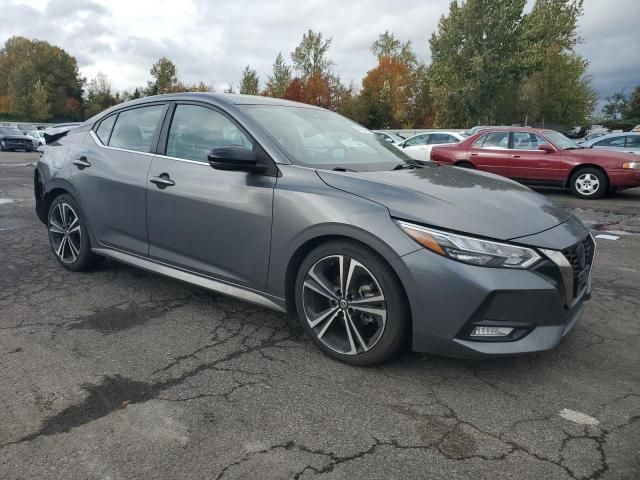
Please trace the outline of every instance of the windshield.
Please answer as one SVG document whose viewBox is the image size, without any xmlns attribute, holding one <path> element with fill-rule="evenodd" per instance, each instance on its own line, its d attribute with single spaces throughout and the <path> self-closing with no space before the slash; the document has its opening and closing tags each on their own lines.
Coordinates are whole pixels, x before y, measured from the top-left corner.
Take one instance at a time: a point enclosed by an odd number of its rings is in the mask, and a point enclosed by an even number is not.
<svg viewBox="0 0 640 480">
<path fill-rule="evenodd" d="M 324 169 L 338 168 L 347 170 L 366 171 L 387 170 L 405 162 L 412 163 L 411 159 L 397 148 L 378 138 L 369 130 L 333 112 L 313 108 L 278 106 L 246 105 L 241 108 L 264 128 L 292 162 L 298 165 Z"/>
<path fill-rule="evenodd" d="M 0 134 L 15 135 L 23 135 L 21 131 L 20 132 L 17 128 L 11 127 L 0 127 Z"/>
<path fill-rule="evenodd" d="M 545 136 L 558 148 L 562 150 L 583 148 L 575 142 L 564 135 L 558 132 L 552 131 L 548 131 L 550 132 L 545 132 Z"/>
</svg>

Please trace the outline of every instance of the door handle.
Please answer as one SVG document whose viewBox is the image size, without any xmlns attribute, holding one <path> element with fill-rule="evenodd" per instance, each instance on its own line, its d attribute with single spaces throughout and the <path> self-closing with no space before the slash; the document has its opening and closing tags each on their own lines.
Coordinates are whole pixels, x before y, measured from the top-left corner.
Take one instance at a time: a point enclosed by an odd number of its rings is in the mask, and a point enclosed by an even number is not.
<svg viewBox="0 0 640 480">
<path fill-rule="evenodd" d="M 513 158 L 521 158 L 520 155 L 513 155 Z"/>
<path fill-rule="evenodd" d="M 164 173 L 160 175 L 159 176 L 150 178 L 150 182 L 155 184 L 158 188 L 163 189 L 169 186 L 174 186 L 175 182 L 169 178 L 171 177 L 166 173 Z"/>
<path fill-rule="evenodd" d="M 473 153 L 472 151 L 471 156 L 478 156 L 478 153 Z"/>
<path fill-rule="evenodd" d="M 84 155 L 72 161 L 72 163 L 78 167 L 81 170 L 87 167 L 91 167 L 91 164 Z"/>
</svg>

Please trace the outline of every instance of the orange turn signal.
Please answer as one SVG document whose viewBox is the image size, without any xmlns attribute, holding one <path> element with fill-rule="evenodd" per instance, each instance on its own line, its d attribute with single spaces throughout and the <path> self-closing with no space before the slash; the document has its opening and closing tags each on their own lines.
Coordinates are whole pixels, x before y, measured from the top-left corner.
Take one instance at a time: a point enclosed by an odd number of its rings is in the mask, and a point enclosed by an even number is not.
<svg viewBox="0 0 640 480">
<path fill-rule="evenodd" d="M 414 229 L 408 226 L 403 226 L 403 230 L 419 243 L 426 248 L 440 254 L 445 255 L 444 251 L 431 235 L 424 231 L 420 230 Z"/>
</svg>

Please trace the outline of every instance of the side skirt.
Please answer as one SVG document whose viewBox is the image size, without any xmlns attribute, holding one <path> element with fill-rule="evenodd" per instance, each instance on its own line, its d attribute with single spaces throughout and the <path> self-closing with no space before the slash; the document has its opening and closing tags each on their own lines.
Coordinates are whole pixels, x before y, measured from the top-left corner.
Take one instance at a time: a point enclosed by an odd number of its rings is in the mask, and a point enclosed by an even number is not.
<svg viewBox="0 0 640 480">
<path fill-rule="evenodd" d="M 108 248 L 93 248 L 92 251 L 97 254 L 155 273 L 179 280 L 211 291 L 229 296 L 280 312 L 286 312 L 284 300 L 270 295 L 243 287 L 222 282 L 211 278 L 196 274 L 145 258 Z"/>
</svg>

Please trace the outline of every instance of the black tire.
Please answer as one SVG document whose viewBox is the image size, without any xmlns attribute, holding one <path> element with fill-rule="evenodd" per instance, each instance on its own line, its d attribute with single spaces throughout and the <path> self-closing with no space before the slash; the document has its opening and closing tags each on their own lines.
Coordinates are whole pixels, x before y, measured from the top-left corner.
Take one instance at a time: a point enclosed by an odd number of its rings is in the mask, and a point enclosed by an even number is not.
<svg viewBox="0 0 640 480">
<path fill-rule="evenodd" d="M 608 190 L 609 181 L 605 173 L 600 169 L 592 167 L 585 167 L 579 169 L 574 172 L 570 179 L 569 186 L 572 194 L 580 198 L 589 199 L 598 199 L 605 195 Z"/>
<path fill-rule="evenodd" d="M 56 260 L 69 271 L 85 271 L 91 269 L 103 259 L 91 251 L 90 239 L 84 214 L 75 200 L 68 194 L 61 194 L 52 201 L 47 217 L 47 223 L 49 242 Z M 67 231 L 67 226 L 71 226 L 72 220 L 67 221 L 67 225 L 60 221 L 60 215 L 61 209 L 66 211 L 70 219 L 69 210 L 77 219 L 77 223 L 80 228 L 78 232 L 70 232 L 74 227 L 65 234 L 57 233 L 58 227 L 62 226 L 63 230 Z M 60 249 L 63 237 L 68 237 L 64 246 Z"/>
<path fill-rule="evenodd" d="M 454 165 L 455 166 L 460 168 L 475 169 L 475 165 L 469 162 L 463 161 L 464 162 L 459 162 Z"/>
<path fill-rule="evenodd" d="M 406 345 L 406 337 L 409 330 L 410 312 L 404 291 L 395 273 L 383 258 L 370 248 L 358 242 L 349 240 L 336 240 L 322 244 L 310 252 L 301 264 L 296 277 L 295 288 L 295 301 L 297 317 L 302 327 L 320 349 L 328 355 L 345 363 L 357 366 L 369 366 L 388 361 Z M 382 303 L 386 309 L 386 323 L 379 334 L 373 335 L 377 340 L 371 344 L 370 349 L 354 353 L 342 353 L 331 348 L 318 338 L 318 333 L 310 326 L 305 309 L 305 296 L 304 284 L 310 269 L 335 256 L 344 256 L 350 264 L 354 260 L 362 266 L 361 277 L 366 278 L 368 273 L 373 274 L 373 281 L 379 289 L 384 299 Z M 357 299 L 351 298 L 353 308 L 343 308 L 331 329 L 341 329 L 346 334 L 347 316 L 359 325 L 359 329 L 352 330 L 354 339 L 364 338 L 367 344 L 366 329 L 373 323 L 371 315 L 358 312 L 360 305 L 356 305 Z M 358 274 L 354 273 L 354 289 L 358 280 Z M 362 337 L 354 336 L 358 330 Z M 310 295 L 307 287 L 306 295 Z M 362 291 L 362 285 L 358 291 Z M 347 311 L 351 312 L 349 317 Z M 336 309 L 340 308 L 337 304 Z M 366 316 L 367 320 L 362 319 Z"/>
</svg>

